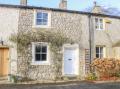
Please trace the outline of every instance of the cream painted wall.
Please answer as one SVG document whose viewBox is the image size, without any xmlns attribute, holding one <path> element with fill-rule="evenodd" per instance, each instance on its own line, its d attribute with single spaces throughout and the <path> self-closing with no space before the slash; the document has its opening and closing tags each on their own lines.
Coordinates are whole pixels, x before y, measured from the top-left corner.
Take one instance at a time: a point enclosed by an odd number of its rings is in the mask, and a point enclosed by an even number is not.
<svg viewBox="0 0 120 89">
<path fill-rule="evenodd" d="M 10 63 L 9 67 L 10 65 L 9 69 L 10 67 L 9 72 L 10 74 L 10 69 L 12 74 L 15 73 L 16 73 L 17 69 L 17 63 L 16 65 L 17 59 L 17 54 L 16 45 L 12 43 L 9 41 L 9 36 L 10 38 L 11 33 L 17 33 L 18 29 L 18 24 L 19 14 L 19 10 L 18 9 L 10 8 L 0 7 L 0 41 L 2 39 L 4 41 L 4 45 L 6 45 L 10 47 L 10 53 L 9 51 L 10 55 L 10 59 L 9 57 L 10 61 Z"/>
<path fill-rule="evenodd" d="M 120 47 L 114 47 L 114 54 L 115 58 L 119 59 L 120 61 Z"/>
<path fill-rule="evenodd" d="M 95 35 L 94 33 L 95 37 L 95 45 L 102 45 L 106 47 L 106 57 L 112 58 L 110 57 L 115 57 L 114 52 L 115 50 L 113 46 L 116 42 L 120 41 L 120 19 L 112 18 L 100 17 L 104 19 L 104 22 L 106 19 L 110 21 L 110 23 L 107 23 L 105 22 L 105 29 L 103 30 L 95 30 Z"/>
</svg>

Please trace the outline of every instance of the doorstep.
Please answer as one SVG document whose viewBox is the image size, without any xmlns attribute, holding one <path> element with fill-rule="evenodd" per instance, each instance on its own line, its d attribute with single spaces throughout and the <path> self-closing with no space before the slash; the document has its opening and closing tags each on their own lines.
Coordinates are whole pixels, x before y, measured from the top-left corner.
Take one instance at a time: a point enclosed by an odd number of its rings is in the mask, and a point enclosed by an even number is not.
<svg viewBox="0 0 120 89">
<path fill-rule="evenodd" d="M 0 84 L 13 84 L 7 80 L 3 80 L 1 81 L 0 79 Z"/>
<path fill-rule="evenodd" d="M 10 84 L 12 83 L 8 81 L 8 77 L 0 77 L 0 84 Z"/>
</svg>

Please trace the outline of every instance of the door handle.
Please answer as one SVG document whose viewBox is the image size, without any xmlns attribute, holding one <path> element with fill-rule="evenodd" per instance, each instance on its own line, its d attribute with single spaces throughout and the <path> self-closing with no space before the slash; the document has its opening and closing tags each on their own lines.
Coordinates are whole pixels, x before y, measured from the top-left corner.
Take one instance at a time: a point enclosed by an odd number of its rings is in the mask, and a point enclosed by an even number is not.
<svg viewBox="0 0 120 89">
<path fill-rule="evenodd" d="M 67 60 L 71 60 L 73 59 L 69 59 Z"/>
</svg>

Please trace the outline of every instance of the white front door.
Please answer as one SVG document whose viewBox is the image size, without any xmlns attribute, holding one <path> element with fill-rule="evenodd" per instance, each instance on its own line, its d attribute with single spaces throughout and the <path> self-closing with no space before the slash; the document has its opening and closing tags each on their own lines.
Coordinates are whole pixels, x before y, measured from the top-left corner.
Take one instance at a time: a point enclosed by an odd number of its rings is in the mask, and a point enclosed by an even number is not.
<svg viewBox="0 0 120 89">
<path fill-rule="evenodd" d="M 78 66 L 78 58 L 77 54 L 78 54 L 77 48 L 64 48 L 64 75 L 76 75 L 78 71 L 77 72 L 78 68 L 77 69 Z"/>
</svg>

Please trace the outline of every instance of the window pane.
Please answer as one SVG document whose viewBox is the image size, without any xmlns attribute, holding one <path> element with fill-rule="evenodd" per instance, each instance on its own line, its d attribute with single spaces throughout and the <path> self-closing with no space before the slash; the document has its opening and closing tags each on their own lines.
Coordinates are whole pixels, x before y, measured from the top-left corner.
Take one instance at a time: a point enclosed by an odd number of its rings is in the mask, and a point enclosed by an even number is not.
<svg viewBox="0 0 120 89">
<path fill-rule="evenodd" d="M 103 58 L 103 54 L 100 54 L 100 58 Z"/>
<path fill-rule="evenodd" d="M 43 23 L 42 19 L 37 19 L 36 23 L 37 21 L 37 25 L 42 25 L 42 21 Z"/>
<path fill-rule="evenodd" d="M 100 19 L 100 29 L 103 29 L 103 19 Z"/>
<path fill-rule="evenodd" d="M 47 19 L 42 19 L 44 20 L 42 21 L 47 23 Z"/>
<path fill-rule="evenodd" d="M 99 58 L 99 54 L 96 54 L 96 58 Z"/>
<path fill-rule="evenodd" d="M 99 29 L 99 25 L 97 23 L 95 27 L 97 29 Z"/>
<path fill-rule="evenodd" d="M 42 60 L 40 61 L 46 61 L 46 57 L 47 55 L 46 54 L 42 54 Z"/>
<path fill-rule="evenodd" d="M 99 29 L 99 25 L 98 18 L 95 18 L 95 28 L 98 29 Z"/>
<path fill-rule="evenodd" d="M 37 18 L 42 18 L 42 13 L 40 12 L 37 13 Z"/>
<path fill-rule="evenodd" d="M 47 53 L 47 47 L 46 46 L 42 46 L 42 53 Z"/>
<path fill-rule="evenodd" d="M 99 53 L 99 47 L 96 47 L 96 53 Z"/>
<path fill-rule="evenodd" d="M 43 19 L 43 25 L 47 25 L 47 20 Z"/>
<path fill-rule="evenodd" d="M 95 18 L 95 22 L 98 23 L 98 18 Z"/>
<path fill-rule="evenodd" d="M 48 19 L 48 13 L 43 13 L 43 19 Z"/>
<path fill-rule="evenodd" d="M 40 52 L 38 53 L 42 52 L 41 47 L 42 46 L 36 46 L 36 49 L 35 49 L 37 53 Z"/>
<path fill-rule="evenodd" d="M 100 53 L 103 54 L 103 47 L 100 47 Z"/>
<path fill-rule="evenodd" d="M 41 57 L 41 55 L 40 54 L 36 54 L 35 57 L 35 61 L 40 61 Z"/>
<path fill-rule="evenodd" d="M 103 19 L 100 19 L 100 23 L 103 23 Z"/>
<path fill-rule="evenodd" d="M 103 24 L 100 24 L 100 29 L 103 29 Z"/>
</svg>

